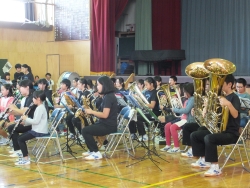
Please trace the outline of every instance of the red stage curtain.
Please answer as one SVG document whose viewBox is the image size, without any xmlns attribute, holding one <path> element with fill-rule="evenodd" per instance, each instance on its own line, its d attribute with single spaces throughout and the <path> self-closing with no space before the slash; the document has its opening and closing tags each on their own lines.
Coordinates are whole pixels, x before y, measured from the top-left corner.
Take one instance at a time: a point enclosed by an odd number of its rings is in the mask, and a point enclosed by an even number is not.
<svg viewBox="0 0 250 188">
<path fill-rule="evenodd" d="M 118 19 L 126 5 L 129 0 L 92 0 L 91 3 L 92 8 L 91 13 L 91 62 L 90 69 L 92 75 L 100 74 L 104 74 L 111 75 L 115 70 L 115 23 Z"/>
<path fill-rule="evenodd" d="M 177 50 L 181 48 L 181 0 L 152 0 L 152 44 L 153 50 Z M 172 71 L 170 72 L 174 73 L 175 71 L 175 66 L 179 66 L 178 69 L 178 75 L 180 75 L 180 63 L 177 65 L 172 64 Z M 156 65 L 156 63 L 154 68 L 155 72 L 155 75 L 160 74 Z M 172 63 L 170 62 L 165 62 L 168 63 Z"/>
</svg>

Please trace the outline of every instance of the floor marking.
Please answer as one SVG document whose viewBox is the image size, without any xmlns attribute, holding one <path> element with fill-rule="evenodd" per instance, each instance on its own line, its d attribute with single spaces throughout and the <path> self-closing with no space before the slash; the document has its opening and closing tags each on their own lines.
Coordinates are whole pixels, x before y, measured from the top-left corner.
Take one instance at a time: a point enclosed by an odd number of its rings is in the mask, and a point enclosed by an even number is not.
<svg viewBox="0 0 250 188">
<path fill-rule="evenodd" d="M 144 188 L 146 188 L 155 186 L 160 185 L 171 182 L 176 181 L 182 179 L 183 179 L 194 176 L 201 174 L 205 173 L 204 172 L 204 171 L 200 172 L 199 172 L 183 176 L 179 177 L 164 181 L 152 184 L 145 186 L 141 187 Z M 231 164 L 224 167 L 224 168 L 226 167 L 235 166 L 239 164 L 241 164 L 241 162 L 239 162 L 237 163 Z M 248 161 L 244 161 L 242 162 L 246 162 Z"/>
<path fill-rule="evenodd" d="M 79 180 L 65 177 L 63 177 L 60 175 L 51 174 L 46 172 L 42 172 L 37 170 L 28 169 L 19 167 L 20 166 L 15 166 L 8 164 L 4 163 L 0 163 L 2 165 L 3 165 L 11 167 L 18 168 L 23 170 L 32 171 L 30 172 L 35 172 L 46 175 L 55 177 L 65 179 L 76 182 L 80 183 L 94 186 L 99 187 L 106 188 L 108 187 L 104 186 L 92 183 Z M 10 186 L 9 184 L 8 186 Z M 12 184 L 11 185 L 12 187 Z"/>
</svg>

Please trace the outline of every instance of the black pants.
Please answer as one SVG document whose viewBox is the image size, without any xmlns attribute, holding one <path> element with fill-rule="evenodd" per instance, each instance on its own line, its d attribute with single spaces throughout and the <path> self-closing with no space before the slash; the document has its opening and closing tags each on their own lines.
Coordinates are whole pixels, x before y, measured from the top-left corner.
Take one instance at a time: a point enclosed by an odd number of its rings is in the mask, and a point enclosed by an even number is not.
<svg viewBox="0 0 250 188">
<path fill-rule="evenodd" d="M 206 130 L 199 130 L 194 132 L 193 132 L 190 137 L 191 138 L 191 142 L 193 154 L 195 156 L 205 156 L 205 161 L 208 162 L 218 162 L 218 158 L 217 145 L 222 145 L 233 144 L 237 142 L 238 138 L 239 137 L 231 133 L 221 133 L 211 134 L 210 131 Z"/>
<path fill-rule="evenodd" d="M 13 148 L 14 146 L 14 151 L 20 150 L 20 147 L 18 143 L 18 139 L 19 133 L 24 133 L 30 130 L 31 130 L 32 126 L 31 128 L 31 124 L 30 126 L 19 125 L 15 130 L 12 136 Z M 16 124 L 13 124 L 8 126 L 8 131 L 10 135 L 12 131 L 15 125 Z"/>
<path fill-rule="evenodd" d="M 146 133 L 143 122 L 145 122 L 145 120 L 138 112 L 137 114 L 137 122 L 133 121 L 132 121 L 129 123 L 129 127 L 130 133 L 136 133 L 136 127 L 140 136 L 141 135 L 145 135 Z M 150 121 L 154 120 L 150 114 L 144 114 Z M 153 111 L 155 112 L 153 113 L 158 117 L 160 114 L 159 110 L 158 112 Z M 147 123 L 146 126 L 148 126 Z M 136 126 L 137 123 L 137 127 Z"/>
<path fill-rule="evenodd" d="M 85 142 L 90 152 L 96 152 L 98 151 L 98 147 L 93 136 L 104 136 L 117 131 L 117 126 L 113 127 L 99 123 L 95 123 L 95 124 L 85 127 L 82 130 L 82 134 L 85 140 Z"/>
<path fill-rule="evenodd" d="M 183 133 L 182 144 L 184 145 L 191 146 L 191 143 L 190 136 L 192 132 L 197 131 L 200 126 L 196 123 L 187 123 L 182 126 Z"/>
<path fill-rule="evenodd" d="M 26 143 L 26 141 L 32 139 L 36 137 L 31 134 L 32 133 L 27 132 L 25 133 L 24 133 L 18 137 L 18 143 L 23 155 L 23 157 L 29 156 L 28 155 L 28 151 Z"/>
</svg>

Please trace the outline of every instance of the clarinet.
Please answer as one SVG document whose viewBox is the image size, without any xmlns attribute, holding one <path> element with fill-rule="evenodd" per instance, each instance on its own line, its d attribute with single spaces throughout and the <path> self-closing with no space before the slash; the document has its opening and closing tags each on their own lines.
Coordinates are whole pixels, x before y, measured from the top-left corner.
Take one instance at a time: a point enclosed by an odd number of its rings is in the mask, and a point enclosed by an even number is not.
<svg viewBox="0 0 250 188">
<path fill-rule="evenodd" d="M 1 121 L 4 120 L 6 120 L 4 123 L 6 122 L 9 116 L 10 115 L 6 113 L 10 112 L 9 106 L 8 109 L 7 107 L 3 113 L 1 113 L 0 120 Z M 15 98 L 12 102 L 11 104 L 15 104 L 16 106 L 16 104 L 19 100 L 21 96 L 21 94 L 20 94 L 16 97 Z M 0 128 L 2 125 L 3 128 L 3 124 L 0 122 L 0 126 L 1 124 Z"/>
<path fill-rule="evenodd" d="M 21 117 L 17 122 L 13 128 L 13 129 L 9 137 L 9 139 L 10 141 L 12 137 L 15 130 L 20 124 L 22 121 Z M 29 106 L 27 110 L 25 111 L 24 115 L 27 115 L 30 111 L 34 104 L 33 101 Z"/>
</svg>

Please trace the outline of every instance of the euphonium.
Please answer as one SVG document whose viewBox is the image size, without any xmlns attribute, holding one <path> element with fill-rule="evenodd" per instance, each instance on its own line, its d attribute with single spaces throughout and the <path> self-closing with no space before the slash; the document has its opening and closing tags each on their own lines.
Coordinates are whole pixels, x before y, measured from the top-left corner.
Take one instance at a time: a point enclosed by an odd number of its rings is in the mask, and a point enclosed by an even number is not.
<svg viewBox="0 0 250 188">
<path fill-rule="evenodd" d="M 182 102 L 181 99 L 179 92 L 179 90 L 175 85 L 174 88 L 177 95 L 177 97 L 172 97 L 170 91 L 170 85 L 168 84 L 164 84 L 159 88 L 161 89 L 157 92 L 157 96 L 159 100 L 160 105 L 161 105 L 171 108 L 183 108 Z M 166 98 L 164 102 L 164 97 L 159 98 L 159 94 L 158 93 L 160 92 L 164 92 L 164 93 L 166 97 Z M 170 113 L 172 114 L 177 117 L 179 117 L 174 113 Z M 164 115 L 165 115 L 168 113 L 163 111 Z M 163 103 L 160 103 L 160 99 L 161 101 Z M 164 103 L 165 102 L 165 105 Z"/>
<path fill-rule="evenodd" d="M 187 66 L 185 70 L 186 74 L 192 78 L 193 78 L 194 86 L 194 117 L 197 123 L 201 126 L 205 126 L 205 124 L 203 114 L 203 109 L 205 101 L 205 91 L 206 81 L 209 76 L 209 72 L 206 68 L 205 70 L 204 63 L 202 62 L 194 62 Z"/>
<path fill-rule="evenodd" d="M 204 67 L 210 72 L 210 76 L 209 80 L 210 84 L 210 89 L 207 95 L 208 97 L 207 106 L 207 110 L 205 118 L 205 123 L 208 130 L 212 133 L 217 133 L 221 132 L 225 130 L 228 122 L 229 111 L 228 107 L 222 106 L 221 106 L 219 101 L 219 97 L 223 97 L 222 87 L 225 79 L 228 74 L 232 74 L 236 70 L 236 66 L 231 62 L 227 60 L 218 58 L 212 58 L 214 59 L 209 59 L 204 62 Z"/>
<path fill-rule="evenodd" d="M 135 94 L 134 97 L 138 102 L 142 108 L 143 107 L 148 108 L 147 105 L 148 104 L 149 104 L 148 100 L 146 98 L 142 93 L 138 87 L 137 84 L 137 82 L 133 82 L 128 89 L 128 90 L 134 94 Z"/>
</svg>

